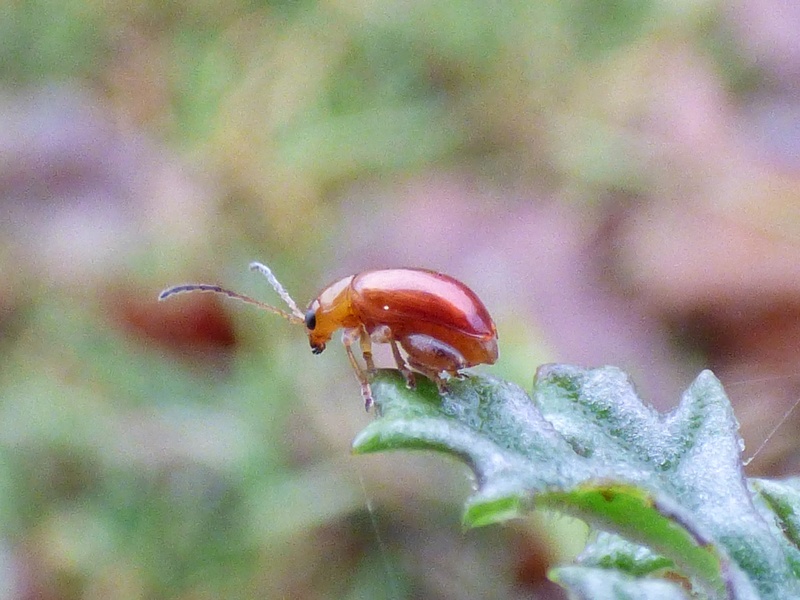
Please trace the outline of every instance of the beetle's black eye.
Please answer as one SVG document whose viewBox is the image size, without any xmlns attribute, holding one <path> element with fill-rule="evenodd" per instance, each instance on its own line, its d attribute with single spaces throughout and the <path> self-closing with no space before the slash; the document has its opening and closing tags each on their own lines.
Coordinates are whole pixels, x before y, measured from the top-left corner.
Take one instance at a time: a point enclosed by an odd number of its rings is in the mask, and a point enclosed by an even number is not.
<svg viewBox="0 0 800 600">
<path fill-rule="evenodd" d="M 309 310 L 305 316 L 305 324 L 308 330 L 314 330 L 316 326 L 316 314 L 314 310 Z"/>
</svg>

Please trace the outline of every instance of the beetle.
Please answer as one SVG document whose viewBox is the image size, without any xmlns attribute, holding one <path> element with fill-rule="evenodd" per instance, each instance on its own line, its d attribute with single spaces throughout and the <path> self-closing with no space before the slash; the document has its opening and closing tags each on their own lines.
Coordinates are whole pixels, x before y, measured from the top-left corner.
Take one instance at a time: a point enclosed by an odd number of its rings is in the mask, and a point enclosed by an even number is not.
<svg viewBox="0 0 800 600">
<path fill-rule="evenodd" d="M 342 340 L 349 360 L 359 382 L 366 410 L 374 404 L 368 379 L 376 370 L 372 353 L 372 343 L 389 343 L 396 366 L 412 389 L 415 385 L 413 369 L 432 379 L 441 393 L 447 392 L 446 382 L 441 373 L 458 378 L 462 369 L 481 364 L 494 364 L 498 357 L 498 338 L 495 325 L 485 306 L 474 292 L 461 282 L 447 275 L 430 270 L 415 268 L 399 268 L 367 271 L 342 278 L 323 289 L 303 313 L 266 265 L 254 261 L 249 268 L 264 275 L 289 308 L 289 312 L 213 284 L 183 284 L 164 289 L 159 296 L 159 301 L 184 292 L 213 292 L 259 307 L 279 315 L 292 323 L 305 325 L 312 353 L 321 354 L 335 331 L 343 329 Z M 355 356 L 353 348 L 357 343 L 367 368 L 362 368 Z M 401 353 L 400 348 L 405 351 L 406 360 Z"/>
</svg>

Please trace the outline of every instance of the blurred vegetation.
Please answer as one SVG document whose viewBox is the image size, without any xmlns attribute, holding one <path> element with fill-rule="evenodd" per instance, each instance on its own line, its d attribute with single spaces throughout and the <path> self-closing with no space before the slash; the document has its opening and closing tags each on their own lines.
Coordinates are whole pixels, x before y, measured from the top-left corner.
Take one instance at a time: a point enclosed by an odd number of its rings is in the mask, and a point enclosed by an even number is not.
<svg viewBox="0 0 800 600">
<path fill-rule="evenodd" d="M 736 50 L 716 5 L 709 2 L 479 2 L 353 2 L 183 1 L 169 2 L 14 0 L 0 4 L 0 204 L 0 271 L 5 285 L 0 300 L 0 598 L 555 598 L 559 592 L 543 575 L 549 564 L 581 547 L 582 528 L 559 517 L 466 533 L 459 530 L 460 500 L 470 484 L 461 466 L 414 455 L 401 462 L 349 455 L 350 439 L 366 422 L 353 378 L 335 343 L 322 359 L 311 356 L 301 333 L 277 319 L 200 295 L 156 305 L 158 290 L 187 279 L 210 279 L 261 298 L 268 287 L 245 271 L 248 260 L 266 260 L 301 303 L 338 275 L 376 263 L 412 261 L 423 252 L 429 266 L 452 269 L 482 292 L 493 287 L 503 354 L 495 372 L 528 385 L 536 365 L 553 354 L 530 315 L 519 314 L 527 294 L 501 268 L 524 259 L 517 241 L 493 238 L 525 215 L 519 189 L 573 206 L 588 220 L 612 197 L 638 198 L 662 187 L 678 196 L 685 163 L 666 158 L 647 134 L 662 72 L 671 57 L 690 55 L 733 90 L 751 90 L 760 75 Z M 469 187 L 496 186 L 497 192 L 482 200 L 432 203 L 427 214 L 409 208 L 397 186 L 432 173 L 453 173 Z"/>
</svg>

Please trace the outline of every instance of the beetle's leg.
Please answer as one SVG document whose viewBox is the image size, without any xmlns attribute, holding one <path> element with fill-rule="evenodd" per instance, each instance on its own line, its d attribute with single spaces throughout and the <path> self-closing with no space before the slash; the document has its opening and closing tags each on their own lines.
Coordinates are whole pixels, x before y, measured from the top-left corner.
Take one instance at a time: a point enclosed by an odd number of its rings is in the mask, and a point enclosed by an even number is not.
<svg viewBox="0 0 800 600">
<path fill-rule="evenodd" d="M 469 365 L 460 353 L 453 347 L 430 336 L 421 334 L 412 334 L 399 341 L 408 354 L 409 364 L 415 369 L 426 375 L 435 382 L 440 393 L 445 393 L 447 389 L 446 382 L 441 376 L 441 372 L 455 373 Z"/>
<path fill-rule="evenodd" d="M 363 325 L 359 329 L 359 338 L 362 355 L 366 364 L 368 373 L 374 374 L 376 370 L 373 357 L 371 341 L 370 337 Z"/>
<path fill-rule="evenodd" d="M 416 389 L 416 382 L 413 374 L 400 353 L 397 342 L 393 339 L 389 341 L 394 358 L 398 369 L 405 379 L 407 387 L 410 389 Z"/>
<path fill-rule="evenodd" d="M 424 375 L 435 383 L 440 394 L 444 394 L 448 392 L 447 381 L 441 376 L 440 371 L 428 367 L 409 358 L 409 364 L 415 369 Z"/>
<path fill-rule="evenodd" d="M 361 387 L 361 393 L 364 400 L 366 410 L 369 411 L 374 403 L 367 374 L 358 363 L 352 349 L 352 345 L 358 339 L 362 338 L 362 330 L 360 329 L 345 329 L 342 335 L 342 340 L 349 360 L 359 382 Z"/>
<path fill-rule="evenodd" d="M 390 344 L 392 352 L 397 368 L 403 376 L 406 382 L 408 388 L 413 389 L 417 386 L 413 374 L 400 353 L 397 343 L 393 336 L 391 329 L 386 324 L 373 329 L 371 336 L 372 341 L 376 343 L 386 343 Z"/>
</svg>

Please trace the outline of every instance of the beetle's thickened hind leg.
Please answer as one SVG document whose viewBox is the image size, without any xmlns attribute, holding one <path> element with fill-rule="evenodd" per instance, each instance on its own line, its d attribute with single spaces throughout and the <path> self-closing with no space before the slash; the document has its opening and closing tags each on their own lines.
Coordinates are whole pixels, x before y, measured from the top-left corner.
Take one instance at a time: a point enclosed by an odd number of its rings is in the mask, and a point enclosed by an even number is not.
<svg viewBox="0 0 800 600">
<path fill-rule="evenodd" d="M 425 375 L 435 382 L 441 395 L 448 391 L 446 380 L 442 378 L 441 373 L 458 374 L 459 370 L 468 366 L 466 361 L 460 353 L 453 347 L 440 341 L 433 337 L 422 334 L 411 334 L 402 339 L 401 343 L 408 355 L 408 361 L 411 367 Z"/>
<path fill-rule="evenodd" d="M 362 369 L 357 360 L 352 349 L 352 345 L 358 340 L 363 340 L 363 334 L 362 329 L 347 329 L 343 331 L 342 340 L 349 360 L 359 382 L 361 387 L 361 393 L 364 400 L 366 412 L 370 410 L 374 403 L 369 382 L 368 374 Z M 370 351 L 369 359 L 365 356 L 368 365 L 372 363 Z M 371 367 L 374 369 L 374 362 Z"/>
</svg>

